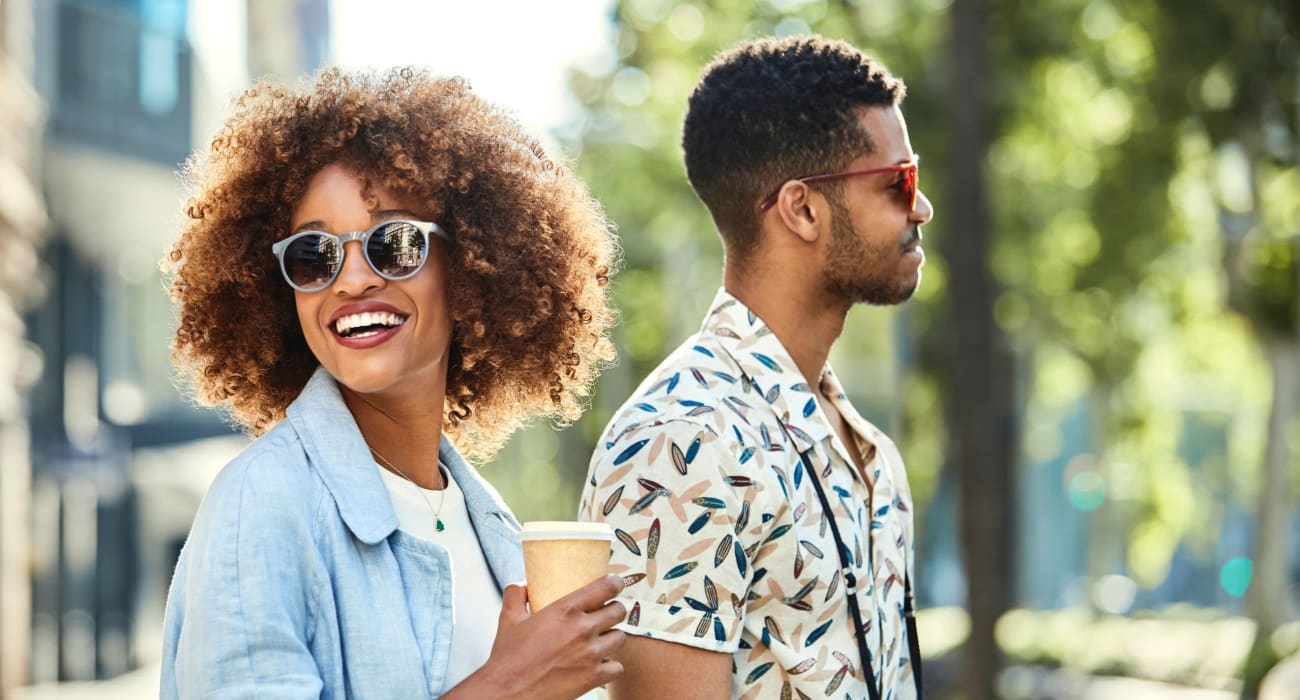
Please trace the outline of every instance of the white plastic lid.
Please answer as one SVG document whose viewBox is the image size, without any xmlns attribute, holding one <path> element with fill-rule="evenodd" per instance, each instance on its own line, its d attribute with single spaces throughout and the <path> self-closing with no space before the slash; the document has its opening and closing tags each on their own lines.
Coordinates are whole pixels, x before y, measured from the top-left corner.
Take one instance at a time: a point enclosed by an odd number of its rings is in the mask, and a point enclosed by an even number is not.
<svg viewBox="0 0 1300 700">
<path fill-rule="evenodd" d="M 569 521 L 532 521 L 523 523 L 519 541 L 558 540 L 570 539 L 585 540 L 604 540 L 612 542 L 614 538 L 612 529 L 605 523 Z"/>
</svg>

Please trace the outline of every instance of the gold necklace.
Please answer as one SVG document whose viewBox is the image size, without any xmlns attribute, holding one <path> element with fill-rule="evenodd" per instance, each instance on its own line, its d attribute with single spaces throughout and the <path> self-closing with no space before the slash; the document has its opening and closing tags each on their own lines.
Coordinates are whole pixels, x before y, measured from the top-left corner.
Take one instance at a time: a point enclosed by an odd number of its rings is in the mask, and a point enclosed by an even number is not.
<svg viewBox="0 0 1300 700">
<path fill-rule="evenodd" d="M 439 504 L 436 511 L 429 501 L 424 489 L 421 487 L 412 479 L 379 453 L 371 447 L 370 450 L 383 464 L 395 473 L 412 484 L 420 494 L 426 505 L 434 516 L 436 531 L 443 532 L 445 528 L 443 521 L 439 517 L 449 485 L 444 478 L 444 487 L 440 493 Z"/>
</svg>

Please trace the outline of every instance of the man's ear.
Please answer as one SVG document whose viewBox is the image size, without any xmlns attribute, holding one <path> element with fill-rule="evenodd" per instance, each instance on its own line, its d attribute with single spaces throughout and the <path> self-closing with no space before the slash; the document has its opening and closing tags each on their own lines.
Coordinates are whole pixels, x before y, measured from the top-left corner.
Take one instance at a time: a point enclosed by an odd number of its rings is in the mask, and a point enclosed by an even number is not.
<svg viewBox="0 0 1300 700">
<path fill-rule="evenodd" d="M 784 227 L 807 243 L 814 243 L 818 240 L 823 222 L 828 213 L 824 196 L 805 183 L 796 180 L 786 181 L 779 191 L 776 202 L 772 209 L 779 218 Z"/>
</svg>

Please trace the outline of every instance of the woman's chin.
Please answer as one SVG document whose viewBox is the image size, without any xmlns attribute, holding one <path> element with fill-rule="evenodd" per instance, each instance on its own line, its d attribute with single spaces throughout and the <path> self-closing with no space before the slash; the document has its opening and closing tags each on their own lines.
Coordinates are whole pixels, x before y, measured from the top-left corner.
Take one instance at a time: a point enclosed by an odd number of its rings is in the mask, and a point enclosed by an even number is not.
<svg viewBox="0 0 1300 700">
<path fill-rule="evenodd" d="M 358 367 L 338 366 L 332 367 L 326 366 L 326 369 L 340 386 L 350 392 L 359 395 L 377 395 L 386 393 L 399 383 L 401 379 L 401 374 L 398 370 L 382 367 Z"/>
</svg>

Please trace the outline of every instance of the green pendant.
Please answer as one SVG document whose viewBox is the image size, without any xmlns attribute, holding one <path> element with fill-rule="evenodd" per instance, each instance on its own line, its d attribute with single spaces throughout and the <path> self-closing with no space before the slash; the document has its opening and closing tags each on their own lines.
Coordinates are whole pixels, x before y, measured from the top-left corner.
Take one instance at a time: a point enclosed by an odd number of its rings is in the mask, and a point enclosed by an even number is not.
<svg viewBox="0 0 1300 700">
<path fill-rule="evenodd" d="M 443 522 L 440 518 L 436 520 L 436 532 L 442 532 L 446 529 Z"/>
</svg>

